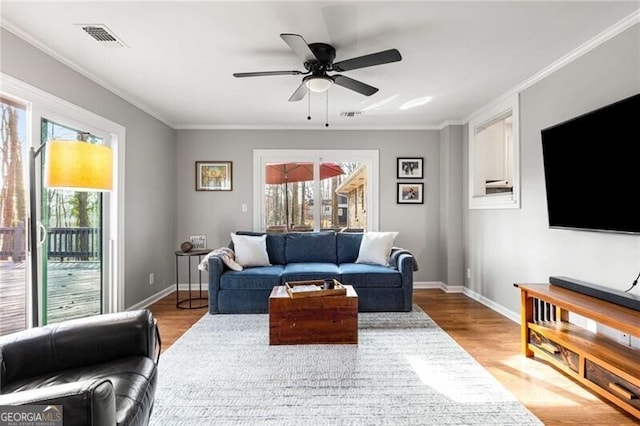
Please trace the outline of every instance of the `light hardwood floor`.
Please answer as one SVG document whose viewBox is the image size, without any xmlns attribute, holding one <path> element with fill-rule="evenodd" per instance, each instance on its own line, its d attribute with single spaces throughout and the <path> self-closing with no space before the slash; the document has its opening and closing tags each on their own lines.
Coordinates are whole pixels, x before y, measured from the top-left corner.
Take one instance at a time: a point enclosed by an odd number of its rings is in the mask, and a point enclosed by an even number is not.
<svg viewBox="0 0 640 426">
<path fill-rule="evenodd" d="M 525 358 L 520 353 L 520 329 L 517 324 L 479 303 L 461 294 L 444 293 L 439 290 L 414 290 L 414 301 L 455 340 L 546 425 L 573 425 L 616 426 L 639 425 L 640 421 L 598 397 L 560 372 L 544 362 Z M 183 310 L 175 308 L 175 292 L 150 306 L 158 321 L 164 351 L 168 348 L 198 320 L 207 313 L 207 309 Z"/>
</svg>

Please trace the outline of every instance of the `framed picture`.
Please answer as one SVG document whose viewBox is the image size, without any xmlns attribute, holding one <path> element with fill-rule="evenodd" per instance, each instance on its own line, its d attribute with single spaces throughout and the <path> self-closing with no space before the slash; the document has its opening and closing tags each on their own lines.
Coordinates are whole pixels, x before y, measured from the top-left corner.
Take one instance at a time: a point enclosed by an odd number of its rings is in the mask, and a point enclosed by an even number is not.
<svg viewBox="0 0 640 426">
<path fill-rule="evenodd" d="M 196 191 L 232 191 L 232 161 L 196 161 Z"/>
<path fill-rule="evenodd" d="M 190 236 L 190 242 L 192 245 L 192 249 L 196 250 L 199 249 L 205 249 L 206 247 L 206 236 L 200 235 L 202 236 Z"/>
<path fill-rule="evenodd" d="M 397 179 L 423 179 L 424 173 L 423 169 L 424 157 L 405 158 L 397 157 Z"/>
<path fill-rule="evenodd" d="M 423 197 L 424 183 L 420 182 L 421 183 L 398 183 L 397 190 L 397 204 L 423 204 L 424 200 Z"/>
</svg>

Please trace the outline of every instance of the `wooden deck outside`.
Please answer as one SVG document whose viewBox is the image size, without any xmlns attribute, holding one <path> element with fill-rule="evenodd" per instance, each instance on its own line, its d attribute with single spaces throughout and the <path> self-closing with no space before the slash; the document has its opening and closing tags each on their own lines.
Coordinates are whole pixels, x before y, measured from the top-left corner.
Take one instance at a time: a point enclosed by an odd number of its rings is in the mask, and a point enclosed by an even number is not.
<svg viewBox="0 0 640 426">
<path fill-rule="evenodd" d="M 100 262 L 72 262 L 49 262 L 48 271 L 48 308 L 47 323 L 53 323 L 68 319 L 99 314 L 101 310 Z M 26 308 L 27 304 L 25 286 L 26 266 L 25 262 L 0 261 L 0 336 L 24 329 L 26 322 Z"/>
</svg>

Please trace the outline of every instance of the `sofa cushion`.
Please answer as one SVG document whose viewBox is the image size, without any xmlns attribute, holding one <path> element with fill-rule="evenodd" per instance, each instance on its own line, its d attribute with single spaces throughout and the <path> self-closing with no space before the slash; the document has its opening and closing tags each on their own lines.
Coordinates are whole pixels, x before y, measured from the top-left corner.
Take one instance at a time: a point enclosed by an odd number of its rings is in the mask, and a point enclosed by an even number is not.
<svg viewBox="0 0 640 426">
<path fill-rule="evenodd" d="M 281 265 L 285 264 L 285 234 L 272 234 L 268 233 L 266 239 L 267 251 L 270 263 L 274 265 Z M 237 231 L 236 234 L 239 235 L 260 236 L 266 234 L 261 232 L 243 231 Z"/>
<path fill-rule="evenodd" d="M 252 267 L 246 268 L 241 271 L 226 271 L 220 278 L 220 289 L 271 289 L 273 286 L 280 285 L 280 277 L 285 266 L 279 265 L 273 265 L 264 267 Z"/>
<path fill-rule="evenodd" d="M 359 251 L 363 235 L 362 233 L 355 233 L 341 232 L 336 234 L 337 254 L 337 264 L 346 263 L 354 263 L 358 256 Z"/>
<path fill-rule="evenodd" d="M 347 263 L 339 265 L 338 270 L 341 277 L 341 283 L 345 285 L 351 285 L 355 288 L 360 287 L 401 287 L 402 283 L 402 275 L 398 270 L 385 266 L 366 264 Z"/>
<path fill-rule="evenodd" d="M 257 236 L 239 235 L 232 233 L 231 234 L 232 241 L 234 245 L 234 250 L 237 263 L 244 267 L 253 266 L 271 266 L 269 259 L 266 246 L 266 235 Z"/>
<path fill-rule="evenodd" d="M 381 265 L 385 266 L 388 265 L 389 258 L 393 245 L 394 240 L 398 234 L 397 232 L 368 232 L 363 235 L 360 247 L 358 257 L 355 262 L 360 263 Z"/>
<path fill-rule="evenodd" d="M 290 263 L 285 266 L 281 278 L 281 283 L 283 286 L 285 282 L 290 281 L 312 280 L 319 279 L 339 279 L 338 265 L 334 263 Z"/>
</svg>

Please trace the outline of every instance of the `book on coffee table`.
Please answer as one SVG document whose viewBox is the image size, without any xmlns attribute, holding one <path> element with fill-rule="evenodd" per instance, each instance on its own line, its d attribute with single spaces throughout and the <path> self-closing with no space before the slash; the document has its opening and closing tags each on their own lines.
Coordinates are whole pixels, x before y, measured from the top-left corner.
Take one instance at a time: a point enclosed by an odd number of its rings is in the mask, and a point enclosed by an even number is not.
<svg viewBox="0 0 640 426">
<path fill-rule="evenodd" d="M 316 291 L 322 290 L 322 287 L 320 287 L 316 285 L 300 285 L 298 286 L 290 287 L 290 292 L 295 293 L 301 292 Z"/>
</svg>

